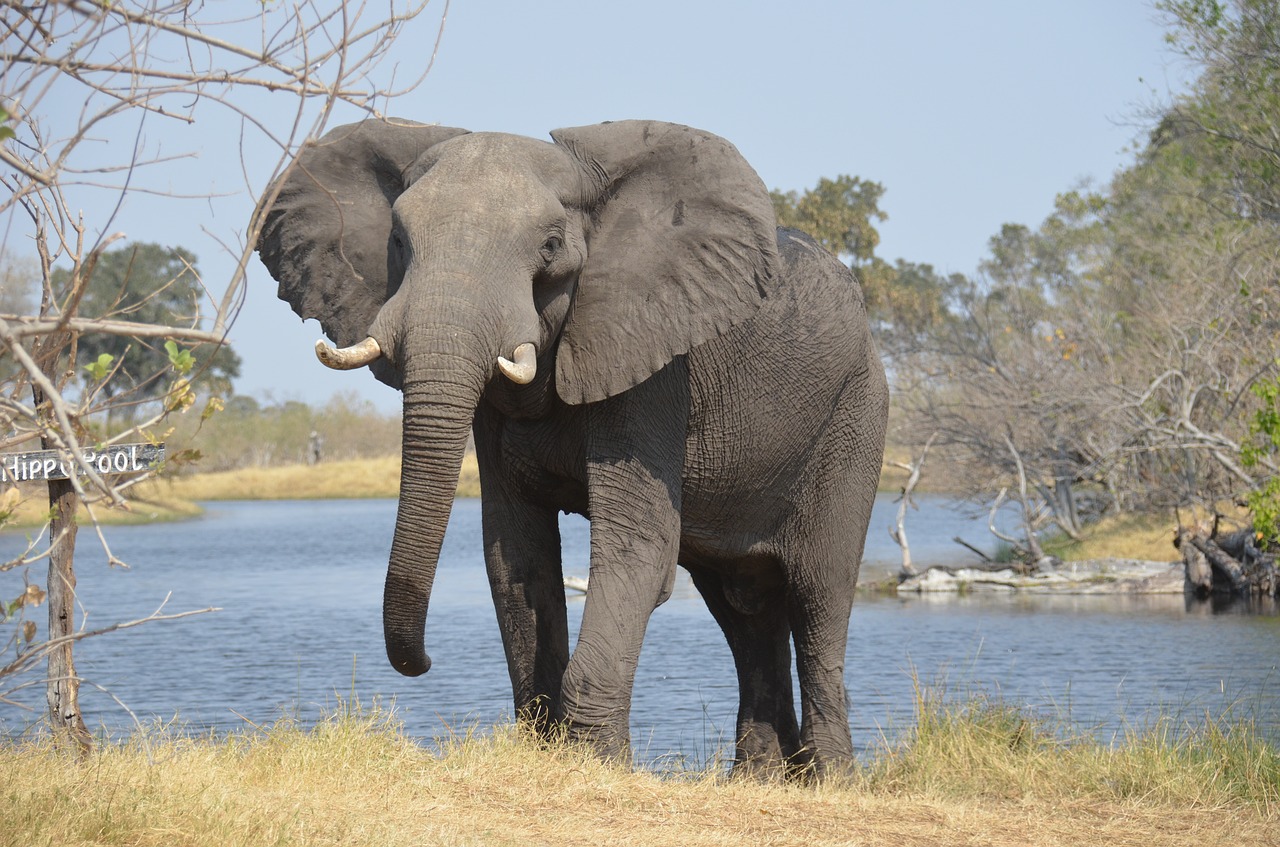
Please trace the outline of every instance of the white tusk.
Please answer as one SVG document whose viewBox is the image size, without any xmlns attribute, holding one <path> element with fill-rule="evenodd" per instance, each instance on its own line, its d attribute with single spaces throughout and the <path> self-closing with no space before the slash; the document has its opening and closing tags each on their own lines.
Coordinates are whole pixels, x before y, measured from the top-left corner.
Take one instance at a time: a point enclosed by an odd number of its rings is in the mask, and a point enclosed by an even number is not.
<svg viewBox="0 0 1280 847">
<path fill-rule="evenodd" d="M 315 346 L 316 354 L 321 363 L 332 369 L 347 370 L 358 368 L 367 365 L 376 360 L 382 355 L 378 342 L 371 336 L 352 346 L 340 348 L 331 347 L 324 339 L 317 340 Z"/>
<path fill-rule="evenodd" d="M 531 343 L 523 343 L 514 350 L 514 362 L 499 355 L 497 360 L 498 368 L 507 378 L 518 384 L 524 385 L 530 383 L 535 377 L 537 368 L 536 359 L 536 346 Z"/>
</svg>

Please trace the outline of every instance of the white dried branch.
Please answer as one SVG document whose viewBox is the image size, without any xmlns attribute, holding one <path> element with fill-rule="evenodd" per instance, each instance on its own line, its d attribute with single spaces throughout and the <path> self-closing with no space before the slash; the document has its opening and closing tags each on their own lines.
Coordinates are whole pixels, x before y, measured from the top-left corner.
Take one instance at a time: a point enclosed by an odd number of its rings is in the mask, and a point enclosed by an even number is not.
<svg viewBox="0 0 1280 847">
<path fill-rule="evenodd" d="M 919 481 L 923 465 L 938 433 L 934 432 L 926 441 L 919 455 L 912 462 L 906 463 L 890 460 L 889 464 L 908 472 L 908 477 L 904 484 L 898 501 L 899 505 L 896 517 L 896 524 L 889 528 L 890 537 L 901 549 L 902 562 L 901 573 L 908 577 L 916 575 L 917 571 L 913 565 L 905 526 L 907 507 L 916 508 L 912 493 Z"/>
<path fill-rule="evenodd" d="M 69 318 L 53 319 L 5 314 L 0 314 L 0 321 L 4 321 L 14 339 L 19 339 L 51 334 L 69 330 L 79 333 L 97 333 L 126 337 L 163 339 L 220 345 L 225 343 L 225 334 L 197 328 L 93 318 Z"/>
</svg>

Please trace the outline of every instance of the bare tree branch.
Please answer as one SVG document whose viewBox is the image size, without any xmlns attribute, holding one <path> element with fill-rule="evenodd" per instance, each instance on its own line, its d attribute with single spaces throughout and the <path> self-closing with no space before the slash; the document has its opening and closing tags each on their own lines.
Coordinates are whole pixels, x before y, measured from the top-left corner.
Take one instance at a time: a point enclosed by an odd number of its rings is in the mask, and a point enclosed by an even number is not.
<svg viewBox="0 0 1280 847">
<path fill-rule="evenodd" d="M 199 129 L 220 112 L 242 128 L 241 159 L 226 170 L 241 175 L 246 208 L 290 162 L 304 139 L 321 134 L 337 107 L 373 114 L 396 94 L 393 69 L 379 70 L 395 40 L 427 7 L 426 0 L 232 4 L 179 0 L 54 0 L 39 5 L 0 0 L 0 128 L 0 262 L 20 250 L 35 253 L 39 306 L 26 312 L 5 306 L 0 321 L 0 449 L 36 441 L 82 472 L 49 487 L 53 519 L 46 548 L 35 543 L 0 570 L 5 579 L 17 579 L 36 560 L 49 559 L 49 582 L 65 589 L 73 582 L 70 560 L 76 536 L 75 509 L 82 504 L 109 564 L 119 564 L 98 521 L 103 507 L 127 507 L 126 492 L 138 477 L 105 476 L 84 459 L 82 446 L 150 439 L 169 414 L 191 405 L 214 356 L 201 352 L 198 366 L 189 346 L 221 347 L 245 297 L 245 269 L 258 239 L 260 222 L 214 234 L 235 264 L 224 279 L 207 280 L 184 258 L 175 278 L 147 281 L 148 291 L 132 291 L 128 272 L 113 302 L 92 293 L 109 278 L 102 269 L 126 236 L 122 226 L 129 196 L 215 199 L 229 192 L 208 190 L 209 176 L 181 161 L 212 147 Z M 5 681 L 81 640 L 149 621 L 186 617 L 156 613 L 144 620 L 50 639 L 26 648 L 0 671 Z M 75 666 L 46 675 L 74 710 Z M 51 617 L 69 622 L 75 610 L 67 606 Z M 206 229 L 204 221 L 192 220 L 192 234 Z"/>
</svg>

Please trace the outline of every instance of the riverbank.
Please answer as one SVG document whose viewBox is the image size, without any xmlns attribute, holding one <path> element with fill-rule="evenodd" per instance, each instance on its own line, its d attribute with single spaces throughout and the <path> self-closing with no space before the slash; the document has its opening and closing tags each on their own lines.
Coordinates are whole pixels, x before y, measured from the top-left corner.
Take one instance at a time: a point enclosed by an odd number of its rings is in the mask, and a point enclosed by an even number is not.
<svg viewBox="0 0 1280 847">
<path fill-rule="evenodd" d="M 445 741 L 436 753 L 405 737 L 394 720 L 381 711 L 340 712 L 308 730 L 286 721 L 269 729 L 250 728 L 228 739 L 188 738 L 160 729 L 100 747 L 83 762 L 56 753 L 46 743 L 0 744 L 0 767 L 7 789 L 0 793 L 0 819 L 13 843 L 80 845 L 436 844 L 445 845 L 707 845 L 1097 844 L 1128 845 L 1249 845 L 1270 843 L 1280 812 L 1280 755 L 1244 728 L 1212 724 L 1176 738 L 1164 727 L 1113 746 L 1061 739 L 1018 712 L 986 701 L 958 706 L 928 705 L 908 740 L 865 759 L 851 778 L 810 787 L 724 780 L 719 771 L 636 772 L 600 762 L 576 748 L 540 745 L 510 725 Z"/>
<path fill-rule="evenodd" d="M 393 499 L 399 496 L 400 462 L 396 455 L 379 458 L 267 467 L 249 467 L 215 473 L 185 473 L 143 483 L 130 490 L 131 507 L 128 511 L 99 508 L 97 514 L 104 524 L 137 523 L 161 520 L 178 520 L 199 515 L 199 501 L 326 499 Z M 1065 561 L 1110 559 L 1143 560 L 1170 562 L 1178 558 L 1172 544 L 1173 520 L 1151 516 L 1125 516 L 1107 519 L 1090 528 L 1085 540 L 1051 539 L 1044 541 L 1045 551 Z M 42 486 L 31 486 L 8 526 L 25 528 L 41 526 L 47 510 Z M 465 456 L 456 495 L 460 497 L 480 497 L 479 474 L 474 454 Z M 864 575 L 865 584 L 896 577 L 894 569 Z M 908 535 L 916 530 L 908 514 Z"/>
<path fill-rule="evenodd" d="M 96 515 L 103 524 L 114 525 L 185 519 L 201 515 L 199 501 L 326 499 L 393 499 L 399 496 L 400 462 L 398 455 L 379 458 L 267 467 L 247 467 L 229 471 L 173 475 L 141 483 L 128 491 L 129 509 L 97 508 Z M 48 508 L 43 484 L 20 485 L 21 498 L 5 526 L 18 529 L 39 527 L 45 522 Z M 480 493 L 478 469 L 474 455 L 464 457 L 457 492 L 458 497 L 478 497 Z M 81 524 L 87 520 L 87 512 L 81 508 Z"/>
<path fill-rule="evenodd" d="M 401 464 L 398 455 L 379 458 L 267 467 L 248 467 L 224 472 L 185 474 L 145 484 L 139 494 L 189 501 L 372 498 L 395 498 L 399 495 Z M 479 497 L 479 475 L 475 456 L 469 453 L 464 459 L 459 479 L 457 497 Z"/>
</svg>

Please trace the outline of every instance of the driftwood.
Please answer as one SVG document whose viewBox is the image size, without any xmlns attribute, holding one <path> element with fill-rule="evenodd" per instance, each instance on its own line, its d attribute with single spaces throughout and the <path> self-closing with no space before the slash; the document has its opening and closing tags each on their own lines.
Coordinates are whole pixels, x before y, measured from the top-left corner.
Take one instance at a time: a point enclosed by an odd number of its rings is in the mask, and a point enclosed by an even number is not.
<svg viewBox="0 0 1280 847">
<path fill-rule="evenodd" d="M 905 526 L 907 509 L 916 507 L 913 497 L 914 488 L 918 484 L 924 462 L 938 433 L 934 433 L 928 438 L 918 458 L 908 464 L 889 460 L 889 464 L 908 472 L 908 477 L 904 484 L 898 501 L 899 507 L 897 512 L 896 525 L 889 528 L 890 537 L 901 548 L 902 563 L 899 575 L 900 582 L 918 575 L 919 571 L 913 564 Z"/>
<path fill-rule="evenodd" d="M 1187 590 L 1198 596 L 1220 595 L 1277 597 L 1280 593 L 1280 575 L 1277 571 L 1276 552 L 1259 549 L 1256 543 L 1256 534 L 1252 526 L 1221 534 L 1216 519 L 1211 526 L 1179 526 L 1174 543 L 1183 557 Z"/>
<path fill-rule="evenodd" d="M 933 567 L 924 574 L 902 582 L 898 587 L 899 594 L 918 593 L 924 595 L 944 596 L 948 594 L 993 592 L 998 593 L 1016 592 L 1029 595 L 1116 595 L 1183 594 L 1184 584 L 1181 568 L 1175 563 L 1117 559 L 1096 559 L 1063 563 L 1057 569 L 1045 569 L 1033 574 L 1020 574 L 1006 566 L 998 570 L 987 567 L 959 568 L 946 569 Z"/>
</svg>

